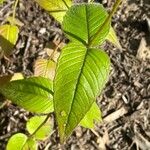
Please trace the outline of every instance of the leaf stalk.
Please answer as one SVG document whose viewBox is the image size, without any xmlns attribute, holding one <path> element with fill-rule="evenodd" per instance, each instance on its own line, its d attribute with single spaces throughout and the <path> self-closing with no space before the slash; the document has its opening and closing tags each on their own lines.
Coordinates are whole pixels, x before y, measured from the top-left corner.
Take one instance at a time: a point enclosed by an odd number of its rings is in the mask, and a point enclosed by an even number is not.
<svg viewBox="0 0 150 150">
<path fill-rule="evenodd" d="M 103 30 L 107 24 L 109 24 L 112 17 L 117 10 L 122 0 L 116 0 L 115 4 L 114 4 L 113 8 L 108 17 L 107 17 L 105 21 L 99 29 L 91 39 L 88 45 L 89 48 L 92 44 L 93 46 L 93 44 L 95 40 L 100 34 Z"/>
</svg>

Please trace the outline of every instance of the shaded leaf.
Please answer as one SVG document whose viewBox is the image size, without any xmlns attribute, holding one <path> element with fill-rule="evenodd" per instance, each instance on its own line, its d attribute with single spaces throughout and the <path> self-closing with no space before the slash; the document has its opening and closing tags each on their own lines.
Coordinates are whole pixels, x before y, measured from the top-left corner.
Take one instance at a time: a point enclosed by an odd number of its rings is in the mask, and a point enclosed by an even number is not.
<svg viewBox="0 0 150 150">
<path fill-rule="evenodd" d="M 82 120 L 81 119 L 80 125 L 86 128 L 94 128 L 94 122 L 99 122 L 101 119 L 101 113 L 100 109 L 96 103 L 95 101 L 91 107 Z"/>
<path fill-rule="evenodd" d="M 6 149 L 7 150 L 25 150 L 23 148 L 25 144 L 26 143 L 28 138 L 25 134 L 19 133 L 18 133 L 14 135 L 9 139 Z"/>
<path fill-rule="evenodd" d="M 60 135 L 61 141 L 63 141 L 71 134 L 73 130 L 80 122 L 84 117 L 91 107 L 97 96 L 104 86 L 108 78 L 110 67 L 110 62 L 109 58 L 105 52 L 101 50 L 94 48 L 87 48 L 80 43 L 71 43 L 66 46 L 63 49 L 60 57 L 58 63 L 56 70 L 56 74 L 54 82 L 54 105 L 58 127 Z"/>
<path fill-rule="evenodd" d="M 34 134 L 35 139 L 39 140 L 43 140 L 47 138 L 49 136 L 50 136 L 52 129 L 52 121 L 51 123 L 49 119 L 36 133 L 35 136 Z M 36 129 L 43 123 L 47 116 L 35 116 L 31 118 L 30 118 L 27 123 L 27 126 L 26 127 L 29 133 L 32 134 L 33 134 Z"/>
<path fill-rule="evenodd" d="M 120 49 L 122 49 L 122 48 L 119 41 L 113 28 L 111 27 L 109 31 L 109 33 L 106 38 L 107 40 L 113 44 L 115 44 L 113 45 Z"/>
<path fill-rule="evenodd" d="M 56 63 L 51 60 L 42 59 L 38 59 L 35 63 L 34 75 L 36 76 L 40 76 L 51 79 L 52 81 L 54 79 L 56 64 Z"/>
<path fill-rule="evenodd" d="M 0 28 L 0 53 L 4 54 L 6 56 L 10 55 L 10 54 L 12 50 L 14 45 L 16 44 L 18 37 L 19 30 L 17 26 L 11 25 L 1 25 Z"/>
<path fill-rule="evenodd" d="M 67 9 L 68 11 L 68 7 L 70 7 L 72 3 L 72 0 L 35 0 L 42 8 L 50 12 L 50 13 L 54 18 L 60 22 L 64 21 L 63 20 L 64 14 L 65 16 Z"/>
<path fill-rule="evenodd" d="M 104 42 L 105 39 L 108 34 L 110 26 L 110 23 L 107 23 L 105 26 L 104 30 L 101 31 L 100 36 L 96 36 L 98 37 L 92 41 L 91 41 L 93 37 L 99 30 L 105 21 L 108 15 L 106 11 L 102 5 L 98 4 L 82 4 L 80 5 L 75 5 L 73 6 L 69 9 L 64 17 L 64 19 L 62 25 L 64 31 L 67 35 L 70 40 L 73 41 L 79 41 L 86 45 L 93 44 L 89 46 L 96 46 Z"/>
<path fill-rule="evenodd" d="M 48 113 L 53 111 L 53 98 L 52 93 L 52 81 L 46 78 L 40 77 L 31 77 L 31 78 L 20 80 L 13 81 L 8 83 L 2 87 L 0 89 L 0 93 L 4 94 L 3 95 L 14 103 L 23 108 L 29 111 L 37 113 Z"/>
</svg>

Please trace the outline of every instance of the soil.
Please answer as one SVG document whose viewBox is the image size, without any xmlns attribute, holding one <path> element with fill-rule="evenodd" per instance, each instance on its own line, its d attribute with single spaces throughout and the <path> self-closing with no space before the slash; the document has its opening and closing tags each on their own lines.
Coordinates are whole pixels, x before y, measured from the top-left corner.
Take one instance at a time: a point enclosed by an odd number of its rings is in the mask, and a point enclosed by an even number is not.
<svg viewBox="0 0 150 150">
<path fill-rule="evenodd" d="M 60 145 L 56 126 L 54 126 L 54 130 L 50 138 L 44 142 L 40 142 L 39 147 L 43 150 L 46 146 L 47 149 L 56 150 L 60 149 L 65 150 L 134 150 L 138 149 L 145 150 L 150 150 L 150 0 L 133 0 L 129 1 L 124 1 L 117 12 L 114 16 L 112 21 L 112 25 L 116 31 L 122 47 L 122 50 L 115 48 L 111 43 L 105 43 L 104 48 L 110 56 L 112 64 L 112 69 L 109 81 L 106 86 L 102 94 L 96 99 L 101 109 L 104 121 L 96 125 L 95 129 L 90 130 L 80 127 L 76 128 L 72 135 L 64 145 Z M 63 40 L 65 43 L 67 40 L 61 30 L 61 26 L 47 12 L 40 8 L 37 4 L 30 0 L 21 0 L 17 8 L 17 18 L 25 24 L 21 28 L 21 29 L 17 43 L 9 60 L 4 58 L 0 60 L 0 74 L 1 76 L 18 72 L 22 73 L 26 76 L 32 76 L 34 68 L 33 68 L 35 60 L 47 57 L 46 52 L 42 50 L 53 40 Z M 25 123 L 32 114 L 12 104 L 7 104 L 0 108 L 0 149 L 4 150 L 7 142 L 11 135 L 17 132 L 21 132 L 26 133 L 25 128 Z M 4 19 L 11 13 L 11 7 L 14 2 L 8 0 L 3 7 L 0 7 L 0 24 L 5 24 Z M 96 1 L 102 3 L 109 11 L 114 1 L 104 0 L 100 1 Z"/>
</svg>

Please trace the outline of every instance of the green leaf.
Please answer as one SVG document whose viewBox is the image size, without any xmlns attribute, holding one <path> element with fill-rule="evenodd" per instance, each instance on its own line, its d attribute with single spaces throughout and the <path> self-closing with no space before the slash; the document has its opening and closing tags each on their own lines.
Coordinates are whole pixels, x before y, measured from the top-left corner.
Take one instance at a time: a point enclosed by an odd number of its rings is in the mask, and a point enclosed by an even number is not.
<svg viewBox="0 0 150 150">
<path fill-rule="evenodd" d="M 40 59 L 36 60 L 35 64 L 34 75 L 36 76 L 40 76 L 51 79 L 52 81 L 54 79 L 55 73 L 56 63 L 54 61 L 50 60 L 43 59 Z"/>
<path fill-rule="evenodd" d="M 48 116 L 35 116 L 33 117 L 28 120 L 27 125 L 26 127 L 29 133 L 31 134 L 35 133 L 33 132 L 36 131 L 37 128 L 43 123 L 46 118 Z M 43 126 L 37 131 L 35 135 L 34 134 L 35 139 L 39 140 L 43 140 L 47 138 L 49 136 L 50 136 L 52 129 L 52 121 L 51 123 L 49 119 L 45 124 L 43 124 Z"/>
<path fill-rule="evenodd" d="M 22 150 L 38 150 L 38 144 L 34 139 L 30 138 L 27 139 L 29 140 L 27 140 L 25 145 L 24 146 Z"/>
<path fill-rule="evenodd" d="M 52 93 L 53 95 L 52 88 L 52 81 L 46 78 L 40 77 L 31 77 L 31 78 L 20 80 L 13 81 L 8 83 L 2 87 L 0 89 L 0 93 L 4 94 L 3 95 L 14 103 L 23 108 L 29 111 L 37 113 L 48 113 L 53 111 L 53 98 Z"/>
<path fill-rule="evenodd" d="M 35 140 L 31 139 L 27 139 L 29 138 L 24 134 L 20 133 L 18 133 L 14 135 L 9 139 L 6 149 L 7 150 L 37 150 L 38 146 Z"/>
<path fill-rule="evenodd" d="M 1 25 L 0 28 L 0 53 L 1 53 L 6 56 L 10 55 L 10 54 L 12 50 L 14 45 L 16 44 L 18 37 L 19 30 L 17 26 L 11 25 Z"/>
<path fill-rule="evenodd" d="M 95 101 L 87 113 L 82 120 L 81 119 L 80 125 L 86 128 L 94 128 L 94 122 L 99 122 L 101 119 L 101 113 L 100 109 L 96 103 Z"/>
<path fill-rule="evenodd" d="M 109 32 L 110 24 L 111 23 L 106 23 L 105 28 L 101 31 L 100 36 L 97 36 L 93 42 L 92 40 L 93 36 L 97 33 L 105 21 L 108 15 L 106 11 L 102 5 L 98 4 L 82 4 L 80 5 L 76 5 L 71 7 L 67 12 L 64 18 L 62 26 L 64 31 L 67 35 L 70 40 L 73 41 L 79 41 L 88 46 L 90 43 L 91 45 L 89 46 L 96 46 L 103 43 L 105 39 Z"/>
<path fill-rule="evenodd" d="M 56 120 L 57 120 L 60 137 L 62 142 L 71 134 L 73 130 L 80 122 L 84 117 L 91 107 L 97 97 L 104 86 L 108 78 L 109 74 L 110 66 L 110 62 L 109 58 L 105 52 L 101 50 L 94 48 L 86 48 L 83 44 L 79 43 L 71 43 L 63 48 L 61 56 L 60 56 L 56 70 L 56 74 L 54 82 L 54 107 L 56 115 Z"/>
<path fill-rule="evenodd" d="M 6 149 L 7 150 L 23 150 L 21 149 L 25 150 L 23 148 L 28 138 L 25 134 L 19 133 L 18 133 L 14 135 L 9 139 Z"/>
<path fill-rule="evenodd" d="M 106 39 L 117 47 L 117 48 L 122 49 L 122 48 L 119 41 L 113 28 L 111 26 L 109 33 L 106 38 Z"/>
<path fill-rule="evenodd" d="M 60 22 L 64 21 L 63 20 L 64 14 L 65 16 L 67 9 L 68 11 L 68 7 L 70 7 L 72 3 L 72 0 L 35 0 L 42 8 L 50 12 L 50 13 L 54 18 Z"/>
</svg>

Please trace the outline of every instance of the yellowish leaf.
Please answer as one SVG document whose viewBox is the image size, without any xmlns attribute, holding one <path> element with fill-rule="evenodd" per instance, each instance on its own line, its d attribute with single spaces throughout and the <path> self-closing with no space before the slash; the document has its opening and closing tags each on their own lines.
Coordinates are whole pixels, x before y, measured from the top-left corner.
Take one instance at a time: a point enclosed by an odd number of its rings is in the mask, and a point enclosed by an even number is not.
<svg viewBox="0 0 150 150">
<path fill-rule="evenodd" d="M 54 79 L 56 64 L 56 63 L 51 60 L 42 59 L 38 59 L 35 63 L 35 67 L 34 74 L 36 76 L 40 76 L 48 78 L 52 80 Z"/>
<path fill-rule="evenodd" d="M 14 45 L 16 44 L 18 37 L 19 30 L 17 26 L 11 25 L 7 25 L 9 24 L 0 26 L 0 52 L 2 53 L 1 55 L 9 56 L 12 50 Z"/>
<path fill-rule="evenodd" d="M 63 20 L 64 14 L 65 16 L 67 9 L 68 11 L 68 7 L 70 7 L 72 3 L 72 0 L 35 0 L 42 8 L 50 12 L 50 13 L 54 18 L 60 22 L 64 21 Z"/>
</svg>

